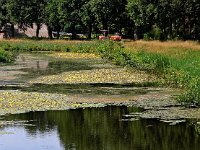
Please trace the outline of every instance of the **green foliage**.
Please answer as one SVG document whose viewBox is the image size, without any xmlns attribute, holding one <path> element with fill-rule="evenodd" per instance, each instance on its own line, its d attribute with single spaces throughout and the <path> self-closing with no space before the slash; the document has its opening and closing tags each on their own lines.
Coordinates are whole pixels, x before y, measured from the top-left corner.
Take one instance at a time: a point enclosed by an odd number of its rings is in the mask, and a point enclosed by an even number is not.
<svg viewBox="0 0 200 150">
<path fill-rule="evenodd" d="M 33 0 L 29 1 L 23 0 L 0 0 L 0 28 L 2 28 L 6 23 L 17 24 L 24 29 L 36 22 L 38 30 L 42 23 L 46 24 L 48 27 L 50 35 L 52 35 L 50 31 L 66 31 L 72 33 L 74 39 L 77 33 L 83 33 L 88 35 L 88 39 L 90 39 L 93 33 L 97 34 L 101 33 L 100 30 L 105 29 L 109 29 L 110 33 L 120 32 L 126 35 L 124 36 L 144 38 L 146 40 L 159 39 L 157 40 L 178 39 L 191 39 L 200 40 L 200 20 L 200 7 L 199 0 L 173 0 L 169 1 L 163 0 L 125 0 L 73 0 Z"/>
<path fill-rule="evenodd" d="M 8 51 L 18 52 L 19 51 L 26 51 L 30 52 L 35 51 L 68 51 L 69 48 L 68 48 L 70 44 L 68 45 L 67 45 L 64 43 L 56 43 L 45 41 L 40 40 L 42 41 L 27 40 L 23 40 L 25 41 L 16 42 L 12 42 L 8 41 L 0 42 L 0 47 L 1 47 Z"/>
<path fill-rule="evenodd" d="M 6 0 L 0 0 L 0 31 L 1 29 L 7 21 L 7 18 L 8 20 L 6 13 L 7 15 L 6 6 Z"/>
<path fill-rule="evenodd" d="M 61 21 L 61 17 L 59 13 L 59 9 L 60 9 L 59 5 L 59 1 L 57 0 L 49 0 L 47 3 L 46 8 L 45 6 L 46 16 L 46 20 L 45 20 L 49 27 L 50 27 L 55 31 L 60 31 L 61 27 L 65 25 L 62 25 L 60 21 Z"/>
<path fill-rule="evenodd" d="M 152 40 L 151 34 L 148 32 L 149 33 L 144 33 L 143 40 L 148 41 Z"/>
<path fill-rule="evenodd" d="M 155 7 L 154 3 L 148 2 L 145 0 L 128 0 L 128 2 L 127 9 L 130 16 L 133 20 L 134 21 L 136 26 L 142 26 L 150 23 L 151 25 L 152 23 L 152 16 L 153 16 L 155 11 Z"/>
<path fill-rule="evenodd" d="M 139 58 L 140 58 L 145 70 L 149 72 L 150 72 L 161 75 L 162 74 L 164 73 L 166 69 L 167 69 L 171 66 L 170 61 L 171 60 L 167 57 L 160 54 L 154 53 L 148 53 L 143 51 L 139 51 L 139 53 L 137 54 Z"/>
<path fill-rule="evenodd" d="M 187 89 L 183 94 L 178 97 L 178 100 L 182 103 L 186 105 L 198 105 L 199 107 L 200 103 L 200 78 L 198 77 L 193 77 L 190 81 L 186 87 Z"/>
<path fill-rule="evenodd" d="M 5 62 L 10 62 L 14 60 L 14 54 L 10 52 L 6 51 L 2 48 L 0 46 L 0 62 L 7 63 Z"/>
<path fill-rule="evenodd" d="M 152 40 L 161 40 L 161 41 L 165 39 L 164 35 L 163 37 L 163 32 L 162 31 L 158 26 L 154 26 L 152 30 L 146 33 L 144 33 L 143 39 L 147 41 Z"/>
</svg>

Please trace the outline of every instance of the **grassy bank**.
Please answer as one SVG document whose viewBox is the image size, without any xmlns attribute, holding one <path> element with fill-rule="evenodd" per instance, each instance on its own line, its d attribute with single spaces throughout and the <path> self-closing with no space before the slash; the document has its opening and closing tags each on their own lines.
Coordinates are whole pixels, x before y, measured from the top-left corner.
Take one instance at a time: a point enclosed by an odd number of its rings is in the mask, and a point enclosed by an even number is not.
<svg viewBox="0 0 200 150">
<path fill-rule="evenodd" d="M 14 54 L 11 52 L 6 51 L 2 48 L 0 46 L 0 62 L 4 63 L 8 63 L 14 60 Z"/>
<path fill-rule="evenodd" d="M 168 42 L 150 41 L 151 42 L 143 41 L 138 41 L 134 42 L 129 42 L 125 43 L 125 48 L 127 52 L 136 53 L 141 52 L 139 51 L 144 51 L 145 55 L 151 55 L 151 54 L 160 56 L 165 57 L 165 61 L 167 60 L 169 64 L 168 67 L 164 67 L 163 70 L 162 76 L 165 80 L 165 83 L 171 86 L 182 88 L 184 91 L 182 95 L 178 97 L 179 101 L 185 104 L 191 104 L 200 105 L 200 44 L 196 42 L 188 41 L 185 42 L 181 41 L 177 41 L 173 42 L 173 41 Z"/>
<path fill-rule="evenodd" d="M 199 77 L 200 73 L 200 44 L 193 42 L 162 42 L 154 41 L 148 42 L 144 41 L 128 42 L 123 43 L 106 41 L 88 41 L 84 42 L 78 41 L 48 41 L 18 40 L 14 40 L 12 41 L 4 41 L 0 42 L 0 47 L 8 51 L 59 51 L 87 53 L 93 53 L 99 55 L 103 58 L 107 59 L 118 65 L 131 67 L 140 70 L 145 71 L 151 74 L 157 75 L 157 77 L 162 79 L 163 83 L 166 85 L 180 88 L 184 91 L 182 95 L 177 99 L 185 104 L 193 104 L 200 105 L 200 81 Z"/>
<path fill-rule="evenodd" d="M 49 41 L 51 40 L 21 40 L 15 39 L 17 40 L 4 40 L 0 41 L 0 47 L 8 51 L 30 51 L 28 52 L 35 51 L 69 51 L 69 47 L 73 46 L 71 45 L 76 45 L 80 43 L 88 43 L 90 42 L 75 41 L 57 40 Z"/>
</svg>

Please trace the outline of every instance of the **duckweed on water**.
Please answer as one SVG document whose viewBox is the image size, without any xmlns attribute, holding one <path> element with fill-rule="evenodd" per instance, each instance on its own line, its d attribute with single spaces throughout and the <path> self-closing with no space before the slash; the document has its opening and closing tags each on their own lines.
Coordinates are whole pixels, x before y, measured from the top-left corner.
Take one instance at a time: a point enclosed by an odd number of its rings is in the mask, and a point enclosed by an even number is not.
<svg viewBox="0 0 200 150">
<path fill-rule="evenodd" d="M 106 105 L 99 103 L 80 103 L 76 101 L 73 102 L 73 99 L 70 99 L 67 95 L 57 94 L 42 93 L 32 92 L 22 92 L 17 90 L 15 91 L 0 91 L 1 98 L 0 105 L 1 110 L 0 111 L 0 115 L 11 114 L 22 113 L 32 111 L 36 111 L 55 110 L 62 110 L 79 108 L 92 107 L 102 107 Z"/>
<path fill-rule="evenodd" d="M 96 69 L 90 70 L 76 71 L 66 72 L 59 75 L 55 75 L 40 77 L 36 79 L 30 81 L 30 83 L 37 83 L 54 84 L 65 83 L 69 84 L 74 83 L 113 83 L 117 84 L 130 83 L 134 83 L 151 82 L 155 82 L 156 80 L 157 79 L 153 76 L 150 77 L 149 75 L 144 72 L 136 72 L 121 68 L 117 68 L 119 69 Z"/>
<path fill-rule="evenodd" d="M 0 114 L 3 113 L 7 114 L 19 112 L 23 112 L 39 110 L 54 109 L 59 109 L 67 106 L 70 107 L 71 105 L 72 104 L 68 103 L 67 98 L 61 95 L 55 95 L 57 94 L 52 95 L 48 94 L 44 94 L 29 92 L 31 93 L 16 91 L 1 91 L 0 93 L 1 97 L 0 106 L 1 110 Z M 59 101 L 57 100 L 58 98 L 62 100 Z"/>
<path fill-rule="evenodd" d="M 60 52 L 55 52 L 57 53 L 54 52 L 50 54 L 47 54 L 47 55 L 55 58 L 68 59 L 87 59 L 96 58 L 100 58 L 100 57 L 94 54 L 88 53 L 76 53 L 66 52 L 68 53 Z"/>
</svg>

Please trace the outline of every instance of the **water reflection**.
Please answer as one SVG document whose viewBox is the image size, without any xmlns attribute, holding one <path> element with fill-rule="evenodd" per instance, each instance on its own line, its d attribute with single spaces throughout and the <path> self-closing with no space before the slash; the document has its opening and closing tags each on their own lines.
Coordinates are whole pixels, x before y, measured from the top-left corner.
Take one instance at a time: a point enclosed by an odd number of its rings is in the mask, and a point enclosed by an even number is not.
<svg viewBox="0 0 200 150">
<path fill-rule="evenodd" d="M 130 121 L 122 121 L 122 115 L 135 111 L 139 111 L 134 108 L 120 107 L 104 107 L 106 108 L 80 109 L 76 110 L 60 111 L 35 112 L 17 115 L 12 115 L 5 118 L 7 120 L 30 120 L 30 124 L 35 126 L 30 126 L 24 125 L 19 128 L 14 126 L 12 127 L 1 128 L 2 131 L 7 131 L 14 129 L 14 134 L 8 135 L 1 134 L 0 139 L 0 148 L 9 146 L 17 144 L 14 138 L 18 138 L 18 142 L 29 143 L 29 147 L 40 146 L 36 149 L 43 149 L 40 144 L 50 139 L 47 138 L 52 138 L 54 148 L 52 148 L 52 141 L 45 146 L 51 149 L 64 149 L 91 150 L 130 150 L 134 149 L 139 150 L 180 150 L 186 150 L 190 149 L 195 150 L 199 149 L 200 145 L 200 139 L 195 133 L 195 128 L 187 123 L 183 123 L 175 126 L 170 126 L 165 123 L 159 122 L 155 120 L 140 120 L 132 122 Z M 43 134 L 42 139 L 38 138 L 38 143 L 35 142 L 35 137 L 39 137 Z M 30 137 L 28 138 L 20 138 L 18 137 Z M 7 141 L 13 141 L 8 144 Z M 58 145 L 60 141 L 62 144 Z"/>
<path fill-rule="evenodd" d="M 33 54 L 20 54 L 17 58 L 14 64 L 0 66 L 0 85 L 2 84 L 4 85 L 6 80 L 10 84 L 12 84 L 16 82 L 22 82 L 22 83 L 31 78 L 35 78 L 44 75 L 48 75 L 57 74 L 68 71 L 86 70 L 90 70 L 96 68 L 103 67 L 97 65 L 104 63 L 101 59 L 87 58 L 89 59 L 64 59 L 52 58 L 45 55 L 45 53 L 39 54 L 35 54 L 31 53 Z M 102 68 L 108 68 L 112 66 L 110 66 L 105 66 Z"/>
</svg>

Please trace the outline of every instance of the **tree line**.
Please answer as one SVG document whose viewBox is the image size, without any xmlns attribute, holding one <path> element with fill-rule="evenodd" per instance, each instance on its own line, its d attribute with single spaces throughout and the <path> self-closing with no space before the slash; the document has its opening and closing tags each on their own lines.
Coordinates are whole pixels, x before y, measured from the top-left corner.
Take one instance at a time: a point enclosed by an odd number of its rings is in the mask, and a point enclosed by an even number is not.
<svg viewBox="0 0 200 150">
<path fill-rule="evenodd" d="M 62 31 L 72 33 L 72 38 L 75 38 L 77 33 L 81 33 L 86 34 L 89 40 L 93 34 L 99 34 L 101 29 L 107 30 L 111 33 L 117 32 L 125 37 L 130 38 L 141 39 L 139 38 L 164 40 L 171 39 L 189 39 L 200 40 L 200 0 L 29 0 L 31 1 L 23 0 L 0 0 L 0 29 L 8 23 L 10 23 L 12 28 L 17 24 L 22 28 L 29 26 L 36 22 L 37 27 L 36 36 L 38 36 L 41 24 L 45 23 L 48 27 L 49 35 L 52 39 L 52 31 L 56 31 L 58 33 Z"/>
</svg>

